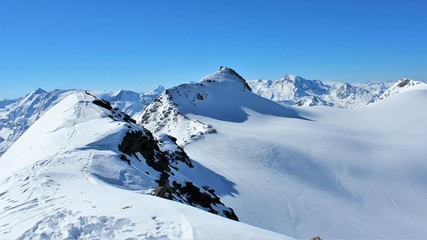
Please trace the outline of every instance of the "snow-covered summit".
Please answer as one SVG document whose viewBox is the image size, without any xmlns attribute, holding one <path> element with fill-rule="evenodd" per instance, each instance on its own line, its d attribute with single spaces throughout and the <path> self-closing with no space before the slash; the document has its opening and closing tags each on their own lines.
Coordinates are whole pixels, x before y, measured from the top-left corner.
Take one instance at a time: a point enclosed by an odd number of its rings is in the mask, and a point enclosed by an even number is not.
<svg viewBox="0 0 427 240">
<path fill-rule="evenodd" d="M 242 87 L 243 90 L 247 90 L 251 91 L 251 87 L 247 84 L 246 80 L 241 77 L 237 72 L 232 69 L 227 67 L 221 66 L 219 70 L 216 72 L 207 76 L 203 77 L 200 83 L 203 84 L 214 82 L 220 83 L 237 84 Z"/>
<path fill-rule="evenodd" d="M 424 82 L 414 80 L 406 78 L 401 78 L 388 89 L 380 96 L 380 99 L 383 99 L 399 93 L 407 91 L 416 90 L 427 89 L 427 84 Z"/>
<path fill-rule="evenodd" d="M 153 95 L 157 96 L 162 93 L 165 89 L 164 87 L 159 85 L 159 86 L 156 87 L 144 93 L 144 95 Z"/>
<path fill-rule="evenodd" d="M 275 116 L 299 117 L 294 110 L 283 106 L 254 94 L 243 78 L 233 70 L 229 68 L 221 67 L 219 71 L 205 77 L 198 83 L 183 84 L 166 90 L 151 104 L 147 107 L 142 115 L 141 124 L 155 133 L 167 133 L 177 138 L 180 145 L 184 145 L 193 141 L 208 133 L 214 133 L 217 131 L 211 126 L 193 118 L 193 116 L 202 116 L 217 119 L 222 121 L 239 122 L 245 122 L 248 118 L 248 110 Z"/>
</svg>

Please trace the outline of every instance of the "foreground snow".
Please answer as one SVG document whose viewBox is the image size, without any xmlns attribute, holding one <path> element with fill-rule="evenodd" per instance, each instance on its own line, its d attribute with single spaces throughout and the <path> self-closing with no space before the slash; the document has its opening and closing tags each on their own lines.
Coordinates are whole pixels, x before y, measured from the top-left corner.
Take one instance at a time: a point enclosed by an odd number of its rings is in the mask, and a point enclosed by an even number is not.
<svg viewBox="0 0 427 240">
<path fill-rule="evenodd" d="M 112 119 L 109 112 L 92 103 L 93 98 L 81 91 L 70 95 L 49 110 L 24 133 L 0 159 L 0 207 L 0 238 L 11 239 L 45 238 L 66 239 L 195 239 L 211 238 L 232 239 L 289 239 L 288 237 L 214 215 L 190 206 L 157 197 L 151 196 L 157 173 L 131 157 L 132 166 L 118 158 L 117 146 L 129 128 L 135 128 L 134 125 Z M 187 172 L 198 171 L 188 169 Z"/>
</svg>

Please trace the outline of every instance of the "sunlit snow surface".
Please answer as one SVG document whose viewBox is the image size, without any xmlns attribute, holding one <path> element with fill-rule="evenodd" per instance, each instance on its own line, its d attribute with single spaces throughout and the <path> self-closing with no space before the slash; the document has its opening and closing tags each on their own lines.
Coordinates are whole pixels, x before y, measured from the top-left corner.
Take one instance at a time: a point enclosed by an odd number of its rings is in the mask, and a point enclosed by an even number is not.
<svg viewBox="0 0 427 240">
<path fill-rule="evenodd" d="M 386 238 L 424 238 L 427 234 L 425 225 L 427 190 L 427 150 L 426 146 L 427 134 L 427 90 L 414 90 L 396 95 L 361 109 L 352 110 L 324 107 L 294 109 L 308 120 L 267 115 L 245 109 L 249 119 L 241 124 L 197 115 L 190 116 L 213 126 L 217 130 L 217 134 L 207 136 L 203 139 L 187 146 L 185 150 L 192 158 L 226 178 L 233 183 L 233 195 L 226 194 L 222 199 L 235 210 L 241 221 L 298 238 L 309 238 L 317 235 L 327 238 Z M 207 181 L 211 186 L 216 187 L 215 183 Z"/>
<path fill-rule="evenodd" d="M 214 215 L 193 207 L 149 195 L 153 188 L 154 172 L 147 167 L 135 165 L 131 167 L 125 162 L 118 159 L 117 146 L 130 126 L 127 123 L 113 120 L 107 116 L 109 112 L 92 103 L 92 97 L 81 91 L 70 95 L 50 109 L 26 131 L 0 159 L 0 239 L 170 239 L 198 239 L 203 238 L 238 239 L 288 239 L 288 237 Z"/>
<path fill-rule="evenodd" d="M 90 97 L 82 91 L 75 91 L 61 97 L 56 105 L 51 105 L 34 118 L 34 122 L 0 158 L 0 239 L 32 238 L 79 239 L 288 239 L 285 235 L 302 239 L 319 236 L 325 239 L 391 239 L 421 239 L 427 236 L 425 225 L 427 190 L 427 126 L 427 90 L 425 85 L 397 83 L 381 95 L 381 100 L 359 109 L 344 109 L 325 107 L 287 107 L 260 97 L 249 91 L 241 77 L 222 67 L 217 73 L 207 76 L 199 83 L 179 86 L 161 94 L 158 100 L 148 106 L 147 124 L 155 131 L 157 123 L 164 124 L 155 135 L 161 136 L 162 131 L 176 136 L 193 162 L 195 168 L 183 168 L 180 173 L 199 185 L 210 186 L 226 205 L 233 208 L 241 223 L 211 214 L 196 208 L 149 195 L 155 186 L 154 172 L 142 163 L 131 166 L 118 159 L 117 145 L 128 130 L 129 124 L 109 118 L 106 111 L 91 103 Z M 124 91 L 114 95 L 98 92 L 94 94 L 116 102 L 116 107 L 125 109 L 136 118 L 143 116 L 138 95 Z M 15 103 L 11 100 L 1 102 L 6 106 Z"/>
</svg>

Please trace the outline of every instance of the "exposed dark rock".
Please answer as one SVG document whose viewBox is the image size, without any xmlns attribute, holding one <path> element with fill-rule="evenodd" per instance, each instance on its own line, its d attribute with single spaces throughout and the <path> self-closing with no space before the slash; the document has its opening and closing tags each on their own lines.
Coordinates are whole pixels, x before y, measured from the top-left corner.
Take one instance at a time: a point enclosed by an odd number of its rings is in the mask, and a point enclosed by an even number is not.
<svg viewBox="0 0 427 240">
<path fill-rule="evenodd" d="M 229 211 L 224 210 L 222 211 L 225 216 L 226 217 L 233 220 L 238 221 L 239 221 L 238 217 L 237 216 L 232 208 L 229 208 Z"/>
<path fill-rule="evenodd" d="M 140 153 L 145 159 L 147 164 L 151 167 L 160 172 L 166 171 L 170 171 L 169 164 L 169 159 L 162 154 L 160 154 L 160 150 L 157 144 L 157 142 L 149 131 L 141 132 L 143 131 L 130 131 L 126 133 L 126 134 L 122 142 L 119 146 L 119 150 L 122 152 L 135 157 L 138 158 L 136 153 Z"/>
<path fill-rule="evenodd" d="M 131 122 L 132 123 L 136 124 L 136 120 L 132 119 L 129 115 L 124 113 L 124 115 L 123 120 L 129 123 Z"/>
<path fill-rule="evenodd" d="M 186 181 L 184 185 L 178 183 L 174 181 L 172 185 L 172 189 L 176 195 L 180 196 L 182 200 L 190 205 L 195 206 L 199 205 L 200 206 L 207 209 L 210 213 L 218 214 L 218 211 L 213 208 L 212 206 L 223 205 L 220 200 L 218 196 L 214 194 L 214 191 L 210 191 L 209 192 L 209 187 L 205 186 L 203 188 L 208 191 L 202 192 L 201 189 L 196 186 L 191 182 Z M 223 215 L 230 219 L 238 221 L 238 218 L 234 212 L 232 208 L 227 208 L 226 210 L 222 210 Z"/>
<path fill-rule="evenodd" d="M 127 162 L 130 166 L 131 164 L 131 163 L 129 159 L 124 155 L 126 154 L 120 154 L 120 159 Z"/>
<path fill-rule="evenodd" d="M 95 104 L 109 110 L 112 110 L 112 108 L 111 104 L 107 101 L 103 99 L 94 99 L 96 100 L 91 101 Z"/>
<path fill-rule="evenodd" d="M 397 87 L 401 87 L 401 88 L 409 84 L 410 82 L 410 80 L 409 79 L 405 79 L 401 81 L 397 86 Z"/>
<path fill-rule="evenodd" d="M 155 180 L 158 186 L 154 191 L 153 195 L 198 207 L 201 207 L 212 213 L 224 216 L 231 219 L 238 220 L 232 209 L 227 207 L 220 202 L 220 198 L 216 195 L 214 190 L 205 185 L 201 190 L 191 182 L 182 180 L 182 185 L 174 180 L 172 186 L 170 184 L 170 178 L 178 172 L 179 163 L 184 163 L 188 168 L 193 168 L 193 164 L 188 156 L 182 148 L 176 144 L 177 139 L 168 135 L 164 135 L 160 140 L 156 140 L 151 132 L 143 128 L 140 130 L 132 130 L 132 126 L 136 126 L 136 121 L 126 114 L 112 108 L 110 103 L 105 100 L 97 98 L 86 91 L 86 94 L 93 96 L 95 98 L 92 102 L 97 105 L 106 109 L 110 110 L 111 114 L 106 115 L 115 121 L 123 121 L 128 123 L 128 131 L 117 148 L 123 153 L 119 155 L 120 159 L 132 166 L 132 157 L 141 161 L 140 156 L 142 155 L 147 165 L 160 173 L 159 178 Z M 175 144 L 174 148 L 162 151 L 160 146 L 168 145 Z M 172 111 L 172 114 L 179 114 Z"/>
</svg>

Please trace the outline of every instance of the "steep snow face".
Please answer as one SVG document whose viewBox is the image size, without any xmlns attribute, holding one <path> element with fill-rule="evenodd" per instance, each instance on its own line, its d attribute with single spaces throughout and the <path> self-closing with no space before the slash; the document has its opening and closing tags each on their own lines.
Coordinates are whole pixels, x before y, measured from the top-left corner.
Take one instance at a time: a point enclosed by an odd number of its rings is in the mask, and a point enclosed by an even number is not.
<svg viewBox="0 0 427 240">
<path fill-rule="evenodd" d="M 427 197 L 427 163 L 425 159 L 427 152 L 425 145 L 427 130 L 424 124 L 427 120 L 427 90 L 415 90 L 401 93 L 359 109 L 344 109 L 323 107 L 296 109 L 302 115 L 313 121 L 279 116 L 273 116 L 247 110 L 248 118 L 245 122 L 223 121 L 201 113 L 192 117 L 209 124 L 217 130 L 217 134 L 207 136 L 185 147 L 185 151 L 196 161 L 230 180 L 238 194 L 234 196 L 223 196 L 223 201 L 233 208 L 241 221 L 247 223 L 302 239 L 318 236 L 334 239 L 359 239 L 422 238 L 427 235 L 427 231 L 423 226 L 427 208 L 425 204 Z M 211 187 L 221 184 L 210 181 Z"/>
<path fill-rule="evenodd" d="M 47 92 L 41 89 L 38 89 L 19 99 L 6 101 L 2 101 L 0 105 L 0 156 L 35 122 L 39 118 L 49 109 L 58 102 L 74 91 L 70 90 L 66 91 L 60 90 L 54 90 L 50 92 Z"/>
<path fill-rule="evenodd" d="M 347 83 L 328 82 L 324 83 L 318 80 L 309 80 L 293 75 L 285 75 L 281 80 L 259 80 L 249 81 L 248 83 L 256 94 L 274 101 L 284 104 L 294 106 L 330 106 L 342 108 L 359 108 L 364 106 L 377 100 L 380 95 L 390 86 L 390 83 L 357 83 L 352 85 Z"/>
<path fill-rule="evenodd" d="M 223 205 L 213 189 L 206 184 L 202 187 L 197 183 L 201 175 L 208 176 L 214 181 L 228 181 L 220 176 L 210 172 L 202 166 L 190 160 L 182 149 L 174 143 L 174 139 L 164 135 L 158 139 L 154 139 L 150 132 L 137 125 L 126 115 L 112 108 L 111 104 L 104 100 L 96 99 L 88 93 L 76 92 L 66 97 L 41 116 L 15 143 L 0 159 L 0 204 L 2 208 L 0 215 L 0 231 L 4 238 L 65 238 L 88 239 L 99 237 L 110 239 L 123 238 L 209 238 L 219 236 L 226 239 L 247 238 L 288 239 L 284 236 L 248 226 L 170 201 L 166 201 L 150 195 L 152 194 L 195 206 L 201 209 L 227 217 L 232 218 L 232 210 Z"/>
<path fill-rule="evenodd" d="M 427 88 L 427 84 L 423 82 L 413 80 L 405 78 L 401 78 L 401 79 L 383 93 L 380 97 L 380 99 L 383 99 L 394 95 L 402 92 L 414 90 L 426 90 Z"/>
<path fill-rule="evenodd" d="M 178 144 L 185 145 L 195 140 L 200 139 L 203 135 L 217 132 L 212 126 L 192 117 L 192 115 L 201 115 L 222 121 L 243 122 L 248 119 L 248 114 L 247 109 L 263 114 L 278 116 L 283 116 L 299 118 L 298 114 L 293 110 L 285 107 L 252 93 L 245 80 L 232 69 L 221 67 L 221 69 L 215 73 L 204 77 L 199 83 L 191 84 L 184 84 L 167 90 L 155 100 L 152 104 L 147 107 L 142 116 L 141 124 L 156 134 L 166 133 L 171 135 L 178 139 Z"/>
</svg>

